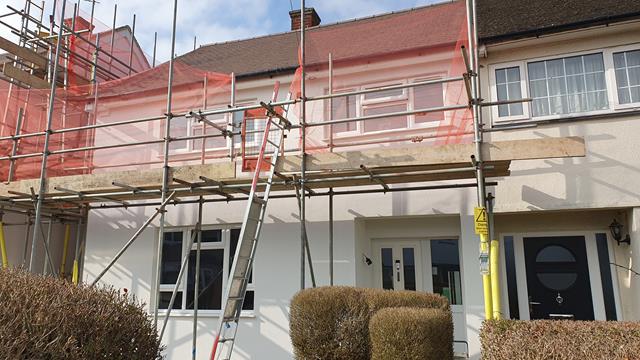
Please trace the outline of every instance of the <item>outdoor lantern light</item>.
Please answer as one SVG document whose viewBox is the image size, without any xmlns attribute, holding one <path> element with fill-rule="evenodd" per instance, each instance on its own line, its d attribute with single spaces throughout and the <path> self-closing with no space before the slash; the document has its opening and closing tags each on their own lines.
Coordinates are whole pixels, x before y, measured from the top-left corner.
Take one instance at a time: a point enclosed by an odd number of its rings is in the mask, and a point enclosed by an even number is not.
<svg viewBox="0 0 640 360">
<path fill-rule="evenodd" d="M 624 225 L 618 223 L 616 219 L 614 219 L 612 223 L 609 226 L 610 231 L 612 236 L 619 246 L 621 243 L 625 243 L 630 244 L 630 237 L 628 233 L 624 239 L 622 239 L 622 234 Z"/>
</svg>

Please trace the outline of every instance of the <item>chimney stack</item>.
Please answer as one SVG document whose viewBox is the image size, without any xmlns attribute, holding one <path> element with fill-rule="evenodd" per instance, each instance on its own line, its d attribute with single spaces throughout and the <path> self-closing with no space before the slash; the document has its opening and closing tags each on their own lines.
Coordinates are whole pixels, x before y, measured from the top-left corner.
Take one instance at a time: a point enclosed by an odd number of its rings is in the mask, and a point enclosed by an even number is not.
<svg viewBox="0 0 640 360">
<path fill-rule="evenodd" d="M 305 8 L 304 14 L 305 18 L 305 28 L 317 26 L 321 23 L 321 19 L 313 7 Z M 300 15 L 300 10 L 289 11 L 291 22 L 291 30 L 293 31 L 300 30 L 301 26 Z"/>
</svg>

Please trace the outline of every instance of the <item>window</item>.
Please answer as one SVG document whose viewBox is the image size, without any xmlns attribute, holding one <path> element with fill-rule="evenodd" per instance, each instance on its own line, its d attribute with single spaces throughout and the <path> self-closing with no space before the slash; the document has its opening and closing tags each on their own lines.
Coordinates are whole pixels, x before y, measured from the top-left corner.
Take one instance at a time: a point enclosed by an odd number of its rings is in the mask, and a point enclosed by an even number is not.
<svg viewBox="0 0 640 360">
<path fill-rule="evenodd" d="M 172 118 L 170 124 L 171 138 L 197 136 L 203 135 L 203 128 L 206 134 L 220 134 L 220 131 L 207 124 L 196 119 L 182 116 Z M 173 154 L 180 153 L 184 153 L 202 151 L 203 140 L 205 141 L 205 150 L 210 150 L 223 149 L 227 147 L 228 143 L 226 138 L 222 136 L 217 136 L 204 139 L 192 139 L 179 141 L 174 141 L 170 142 L 169 149 Z M 206 115 L 206 119 L 226 129 L 227 126 L 227 114 Z M 176 112 L 185 112 L 189 109 L 183 109 Z M 159 133 L 162 133 L 162 128 Z"/>
<path fill-rule="evenodd" d="M 351 95 L 349 96 L 339 97 L 332 99 L 331 120 L 343 119 L 357 117 L 357 95 Z M 332 130 L 334 134 L 357 131 L 357 122 L 347 122 L 349 123 L 332 124 Z"/>
<path fill-rule="evenodd" d="M 194 309 L 194 302 L 197 293 L 199 310 L 221 310 L 223 293 L 228 279 L 239 237 L 240 229 L 234 228 L 226 228 L 222 229 L 206 229 L 202 231 L 199 276 L 199 285 L 196 293 L 195 285 L 197 245 L 195 241 L 192 247 L 188 249 L 190 237 L 197 235 L 193 229 L 183 229 L 165 232 L 163 244 L 159 298 L 159 309 L 168 309 L 172 292 L 178 279 L 182 258 L 189 253 L 187 272 L 180 285 L 174 304 L 173 309 L 188 310 Z M 242 310 L 254 310 L 254 296 L 253 283 L 250 281 Z"/>
<path fill-rule="evenodd" d="M 498 101 L 522 99 L 520 69 L 518 66 L 506 68 L 496 69 L 495 73 L 497 98 Z M 518 116 L 523 114 L 523 103 L 514 103 L 512 104 L 504 104 L 498 106 L 498 113 L 500 117 Z"/>
<path fill-rule="evenodd" d="M 327 119 L 333 120 L 351 118 L 361 116 L 374 116 L 404 112 L 409 110 L 426 109 L 444 106 L 444 88 L 442 84 L 430 84 L 413 87 L 376 91 L 363 94 L 333 98 L 332 110 L 327 103 Z M 444 112 L 431 112 L 411 115 L 393 115 L 381 118 L 348 123 L 334 124 L 332 127 L 334 135 L 343 136 L 374 133 L 393 130 L 432 127 L 436 122 L 444 119 Z M 393 82 L 339 90 L 334 93 L 352 92 L 362 89 L 371 89 L 388 86 L 401 85 L 405 82 Z"/>
<path fill-rule="evenodd" d="M 617 87 L 618 100 L 619 104 L 627 104 L 640 102 L 640 50 L 636 50 L 632 51 L 618 52 L 613 53 L 613 60 L 615 71 L 615 75 Z"/>
<path fill-rule="evenodd" d="M 602 53 L 555 59 L 528 63 L 528 72 L 530 95 L 533 100 L 532 107 L 533 117 L 562 114 L 577 113 L 607 109 L 608 104 L 603 57 Z"/>
<path fill-rule="evenodd" d="M 462 304 L 462 292 L 459 255 L 458 241 L 454 239 L 444 239 L 440 240 L 430 240 L 431 252 L 431 257 L 433 292 L 442 295 L 448 299 L 452 305 L 458 305 Z"/>
<path fill-rule="evenodd" d="M 444 106 L 444 94 L 442 82 L 437 84 L 432 84 L 417 86 L 412 88 L 413 94 L 413 110 L 423 109 L 427 109 Z M 422 124 L 444 120 L 444 111 L 439 112 L 432 112 L 414 115 L 414 124 Z"/>
</svg>

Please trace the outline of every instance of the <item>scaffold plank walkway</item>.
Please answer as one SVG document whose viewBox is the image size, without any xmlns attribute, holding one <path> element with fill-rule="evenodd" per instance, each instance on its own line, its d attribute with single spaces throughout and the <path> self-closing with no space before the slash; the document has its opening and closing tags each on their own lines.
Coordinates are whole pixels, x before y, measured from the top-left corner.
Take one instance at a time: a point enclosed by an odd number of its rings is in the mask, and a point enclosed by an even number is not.
<svg viewBox="0 0 640 360">
<path fill-rule="evenodd" d="M 472 162 L 473 144 L 450 144 L 438 146 L 410 146 L 356 151 L 319 153 L 308 156 L 306 188 L 310 189 L 331 188 L 402 183 L 471 179 L 475 178 L 475 170 Z M 162 168 L 143 171 L 123 171 L 49 178 L 47 182 L 44 201 L 50 206 L 69 207 L 69 203 L 75 204 L 142 200 L 160 198 L 162 185 Z M 509 175 L 509 167 L 512 160 L 525 160 L 585 156 L 584 140 L 579 137 L 562 137 L 505 141 L 486 143 L 484 147 L 484 165 L 486 177 L 503 177 Z M 235 194 L 245 194 L 251 186 L 251 174 L 238 172 L 236 164 L 231 162 L 219 162 L 210 164 L 177 166 L 170 169 L 170 189 L 176 192 L 176 197 L 189 197 L 203 195 L 214 195 L 230 198 Z M 26 205 L 32 202 L 31 189 L 39 189 L 39 179 L 14 182 L 0 185 L 0 196 L 2 200 Z M 273 182 L 273 191 L 293 190 L 294 179 L 300 172 L 300 155 L 286 155 L 277 164 L 278 179 Z"/>
</svg>

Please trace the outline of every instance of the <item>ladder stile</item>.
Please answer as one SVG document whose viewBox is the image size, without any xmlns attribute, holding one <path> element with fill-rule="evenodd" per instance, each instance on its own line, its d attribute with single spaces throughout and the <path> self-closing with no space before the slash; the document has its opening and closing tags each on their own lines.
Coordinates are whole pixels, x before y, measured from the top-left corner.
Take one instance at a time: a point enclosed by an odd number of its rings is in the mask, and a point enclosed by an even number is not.
<svg viewBox="0 0 640 360">
<path fill-rule="evenodd" d="M 289 127 L 285 121 L 289 106 L 287 105 L 283 110 L 283 115 L 274 116 L 273 111 L 268 112 L 261 146 L 256 166 L 240 233 L 223 299 L 218 331 L 211 355 L 211 359 L 230 359 L 234 348 L 240 318 L 250 280 L 258 242 L 264 219 L 278 159 L 283 148 L 285 138 L 284 133 Z M 266 182 L 262 194 L 258 194 L 257 186 L 263 164 L 269 164 Z M 277 99 L 279 84 L 277 81 L 273 91 L 272 102 Z M 270 131 L 273 136 L 269 139 Z M 287 100 L 291 98 L 290 93 Z"/>
</svg>

